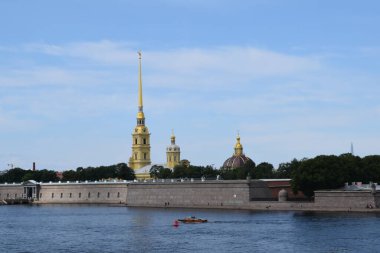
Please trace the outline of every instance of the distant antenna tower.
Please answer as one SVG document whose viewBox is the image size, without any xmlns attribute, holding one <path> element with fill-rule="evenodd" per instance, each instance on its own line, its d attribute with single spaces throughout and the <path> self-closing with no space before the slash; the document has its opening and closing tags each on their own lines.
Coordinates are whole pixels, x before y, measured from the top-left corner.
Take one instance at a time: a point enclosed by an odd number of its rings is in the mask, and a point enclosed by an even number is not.
<svg viewBox="0 0 380 253">
<path fill-rule="evenodd" d="M 354 155 L 354 147 L 352 141 L 351 144 L 351 155 Z"/>
</svg>

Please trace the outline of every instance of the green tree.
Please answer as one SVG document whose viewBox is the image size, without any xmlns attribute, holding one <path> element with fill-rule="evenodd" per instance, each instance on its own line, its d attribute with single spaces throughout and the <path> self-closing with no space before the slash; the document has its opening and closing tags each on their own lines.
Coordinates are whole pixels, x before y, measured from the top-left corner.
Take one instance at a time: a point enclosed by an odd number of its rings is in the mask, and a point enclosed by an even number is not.
<svg viewBox="0 0 380 253">
<path fill-rule="evenodd" d="M 61 180 L 66 181 L 75 181 L 79 180 L 79 177 L 77 172 L 73 170 L 66 170 L 68 171 L 63 171 L 63 179 Z"/>
<path fill-rule="evenodd" d="M 306 196 L 311 197 L 313 196 L 315 190 L 324 189 L 334 189 L 340 187 L 342 187 L 347 180 L 348 179 L 347 172 L 344 167 L 344 165 L 339 157 L 333 155 L 329 156 L 322 155 L 314 158 L 303 161 L 300 165 L 292 175 L 292 188 L 295 193 L 302 191 Z"/>
<path fill-rule="evenodd" d="M 118 178 L 126 180 L 133 180 L 135 179 L 135 175 L 134 170 L 127 166 L 128 165 L 124 163 L 120 163 L 116 165 L 116 173 Z"/>
<path fill-rule="evenodd" d="M 274 176 L 274 168 L 272 164 L 266 162 L 262 162 L 264 163 L 261 163 L 255 167 L 253 175 L 252 176 L 251 174 L 252 178 L 260 179 L 264 179 L 273 178 Z"/>
<path fill-rule="evenodd" d="M 372 156 L 367 156 L 361 159 L 360 164 L 360 173 L 358 173 L 362 176 L 361 180 L 367 183 L 371 181 L 374 182 L 379 182 L 380 184 L 380 155 L 370 155 Z M 350 180 L 353 181 L 359 181 L 357 180 Z"/>
<path fill-rule="evenodd" d="M 284 179 L 291 178 L 292 174 L 292 172 L 296 170 L 300 165 L 302 160 L 300 161 L 296 160 L 298 159 L 294 159 L 290 162 L 284 163 L 280 163 L 279 167 L 275 172 L 274 178 L 282 178 Z M 302 159 L 305 160 L 306 160 L 306 158 Z"/>
</svg>

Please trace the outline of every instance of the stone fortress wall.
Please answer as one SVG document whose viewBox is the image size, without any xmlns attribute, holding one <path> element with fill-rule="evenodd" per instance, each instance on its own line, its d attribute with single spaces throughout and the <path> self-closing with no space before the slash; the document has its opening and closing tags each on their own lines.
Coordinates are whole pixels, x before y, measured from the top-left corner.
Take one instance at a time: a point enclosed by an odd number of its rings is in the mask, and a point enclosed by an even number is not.
<svg viewBox="0 0 380 253">
<path fill-rule="evenodd" d="M 317 207 L 345 208 L 352 209 L 352 208 L 357 209 L 380 208 L 380 195 L 376 193 L 372 193 L 370 190 L 352 191 L 327 190 L 325 191 L 315 191 L 315 198 L 314 205 Z"/>
<path fill-rule="evenodd" d="M 76 203 L 107 204 L 125 204 L 127 195 L 127 183 L 93 183 L 66 183 L 42 184 L 40 189 L 37 203 Z"/>
<path fill-rule="evenodd" d="M 7 199 L 14 199 L 21 198 L 23 193 L 23 186 L 22 188 L 21 184 L 18 184 L 12 183 L 14 184 L 0 184 L 0 201 Z"/>
<path fill-rule="evenodd" d="M 124 181 L 106 182 L 81 182 L 22 184 L 0 184 L 0 205 L 5 200 L 26 199 L 25 187 L 37 187 L 35 202 L 43 204 L 54 203 L 71 204 L 125 204 L 129 206 L 162 207 L 186 207 L 267 210 L 304 210 L 327 211 L 371 211 L 380 210 L 380 195 L 377 190 L 371 192 L 370 190 L 348 191 L 340 190 L 316 191 L 314 202 L 306 201 L 303 195 L 292 195 L 289 180 L 218 180 L 207 181 L 196 180 L 160 180 L 153 182 L 128 182 Z M 277 193 L 284 188 L 287 197 L 285 201 L 279 201 Z"/>
<path fill-rule="evenodd" d="M 128 181 L 119 181 L 117 182 L 84 182 L 78 183 L 74 182 L 60 183 L 38 183 L 36 186 L 38 190 L 34 202 L 37 203 L 67 203 L 86 204 L 84 203 L 93 204 L 126 204 L 127 190 Z M 11 199 L 15 199 L 26 198 L 24 190 L 25 185 L 21 184 L 0 184 L 0 201 Z"/>
<path fill-rule="evenodd" d="M 249 183 L 245 180 L 239 181 L 213 181 L 175 182 L 136 183 L 128 185 L 127 206 L 142 206 L 163 207 L 167 206 L 174 207 L 207 207 L 238 206 L 249 202 Z"/>
</svg>

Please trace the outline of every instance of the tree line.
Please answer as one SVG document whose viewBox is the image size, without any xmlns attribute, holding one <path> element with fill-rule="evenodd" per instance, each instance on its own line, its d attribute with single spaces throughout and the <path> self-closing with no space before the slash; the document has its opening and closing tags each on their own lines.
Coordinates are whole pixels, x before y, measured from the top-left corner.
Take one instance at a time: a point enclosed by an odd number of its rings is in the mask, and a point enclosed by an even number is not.
<svg viewBox="0 0 380 253">
<path fill-rule="evenodd" d="M 135 175 L 133 169 L 129 168 L 126 163 L 120 163 L 115 165 L 95 167 L 88 167 L 86 168 L 80 167 L 75 170 L 67 170 L 62 173 L 62 179 L 58 178 L 56 171 L 52 170 L 25 170 L 21 168 L 16 168 L 6 171 L 0 175 L 0 183 L 11 182 L 23 182 L 29 180 L 34 180 L 38 182 L 50 182 L 48 181 L 57 182 L 60 180 L 65 181 L 83 181 L 87 180 L 92 181 L 113 178 L 111 179 L 135 180 Z"/>
<path fill-rule="evenodd" d="M 181 164 L 176 166 L 172 170 L 159 166 L 153 166 L 150 173 L 152 178 L 216 178 L 218 174 L 221 179 L 227 180 L 236 179 L 245 179 L 249 176 L 252 179 L 281 179 L 290 178 L 293 192 L 297 193 L 301 191 L 309 198 L 313 196 L 315 190 L 326 189 L 336 189 L 344 186 L 345 182 L 361 182 L 365 183 L 374 182 L 380 182 L 380 155 L 375 155 L 367 156 L 362 158 L 348 153 L 337 156 L 335 155 L 321 155 L 310 159 L 304 158 L 300 160 L 294 159 L 289 162 L 279 164 L 277 169 L 270 163 L 264 162 L 257 165 L 254 162 L 245 164 L 245 166 L 240 168 L 232 169 L 223 168 L 217 169 L 210 166 L 185 166 Z"/>
<path fill-rule="evenodd" d="M 315 190 L 324 189 L 335 189 L 344 186 L 344 182 L 361 182 L 365 183 L 374 182 L 380 182 L 380 155 L 374 155 L 363 157 L 355 156 L 351 154 L 343 154 L 338 156 L 332 155 L 321 155 L 309 159 L 305 158 L 300 160 L 294 159 L 289 162 L 280 164 L 276 170 L 271 163 L 264 162 L 257 165 L 253 162 L 245 164 L 244 167 L 233 169 L 221 168 L 217 169 L 210 165 L 204 166 L 196 166 L 185 164 L 176 165 L 173 170 L 161 166 L 153 165 L 150 174 L 152 178 L 199 178 L 214 179 L 218 176 L 224 180 L 243 179 L 249 178 L 254 179 L 285 178 L 290 178 L 292 188 L 295 193 L 302 191 L 307 197 L 312 197 Z M 84 168 L 80 167 L 75 170 L 64 171 L 62 181 L 82 181 L 89 180 L 91 181 L 112 178 L 131 180 L 135 179 L 134 171 L 124 163 L 109 166 L 91 167 Z M 20 168 L 16 168 L 3 172 L 0 176 L 0 183 L 8 182 L 22 182 L 28 180 L 34 180 L 40 182 L 57 182 L 59 179 L 54 170 L 24 170 Z"/>
</svg>

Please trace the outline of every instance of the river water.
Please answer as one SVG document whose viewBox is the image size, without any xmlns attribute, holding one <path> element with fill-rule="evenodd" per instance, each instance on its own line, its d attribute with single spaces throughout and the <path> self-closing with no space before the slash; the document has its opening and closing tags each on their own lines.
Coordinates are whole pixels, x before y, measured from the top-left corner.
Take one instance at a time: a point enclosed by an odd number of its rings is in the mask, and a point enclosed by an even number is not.
<svg viewBox="0 0 380 253">
<path fill-rule="evenodd" d="M 0 206 L 0 252 L 380 252 L 380 214 L 291 212 L 262 212 L 221 210 L 187 209 L 132 208 L 111 206 L 67 205 L 43 205 L 39 206 Z M 208 219 L 209 223 L 199 224 L 182 224 L 178 227 L 172 226 L 174 220 L 191 215 Z"/>
</svg>

